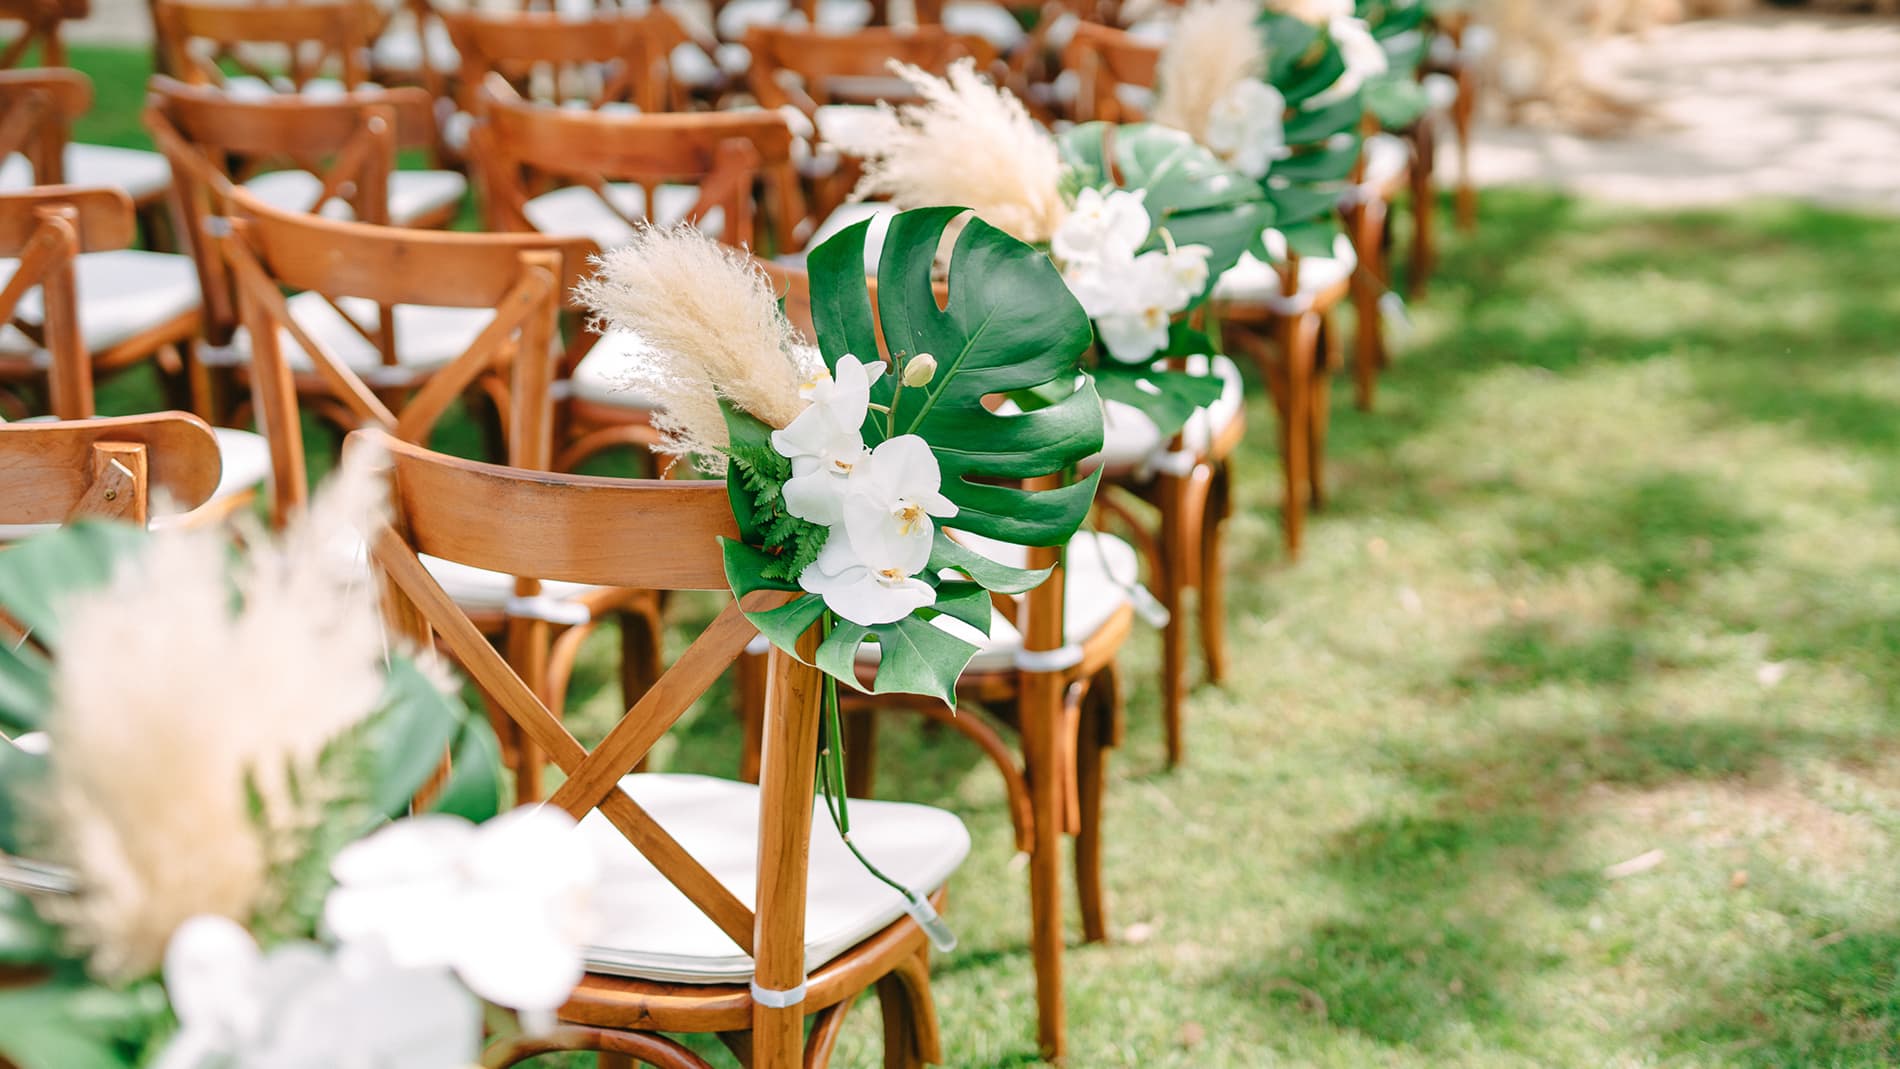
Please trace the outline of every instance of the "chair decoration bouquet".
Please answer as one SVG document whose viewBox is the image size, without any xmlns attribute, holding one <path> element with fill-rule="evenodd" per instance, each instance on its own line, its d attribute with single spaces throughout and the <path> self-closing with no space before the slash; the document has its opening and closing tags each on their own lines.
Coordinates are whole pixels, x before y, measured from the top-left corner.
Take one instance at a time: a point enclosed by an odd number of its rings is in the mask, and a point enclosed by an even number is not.
<svg viewBox="0 0 1900 1069">
<path fill-rule="evenodd" d="M 1192 315 L 1270 217 L 1259 188 L 1182 132 L 1150 124 L 1080 126 L 1059 140 L 1034 120 L 1016 97 L 984 80 L 965 62 L 941 79 L 901 64 L 892 68 L 918 91 L 920 102 L 896 108 L 881 106 L 879 121 L 861 123 L 845 150 L 864 159 L 864 174 L 854 196 L 887 198 L 900 209 L 950 204 L 968 205 L 978 219 L 1047 251 L 1095 330 L 1094 360 L 1088 369 L 1102 397 L 1136 407 L 1156 423 L 1165 441 L 1222 391 L 1219 379 L 1174 370 L 1180 358 L 1210 354 L 1215 347 L 1207 332 L 1191 328 Z"/>
<path fill-rule="evenodd" d="M 631 331 L 647 342 L 649 357 L 632 371 L 629 385 L 664 403 L 656 421 L 665 451 L 692 456 L 704 471 L 725 474 L 740 537 L 725 544 L 726 573 L 735 595 L 777 594 L 778 604 L 746 614 L 771 643 L 821 669 L 834 686 L 925 695 L 954 704 L 954 684 L 978 648 L 945 624 L 954 620 L 987 635 L 993 614 L 991 593 L 1021 593 L 1042 582 L 1049 570 L 1016 568 L 964 547 L 951 530 L 1020 547 L 1062 547 L 1088 517 L 1098 477 L 1074 477 L 1077 466 L 1103 445 L 1101 401 L 1079 365 L 1090 338 L 1088 320 L 1047 257 L 960 207 L 939 207 L 896 214 L 883 237 L 875 286 L 863 270 L 868 223 L 850 227 L 812 251 L 809 266 L 816 345 L 794 333 L 766 276 L 746 258 L 689 227 L 643 230 L 632 244 L 609 253 L 582 293 L 605 327 Z M 855 659 L 866 641 L 880 649 L 875 677 L 861 685 Z M 816 626 L 822 638 L 815 651 L 800 649 L 799 639 Z M 935 263 L 957 225 L 941 283 Z M 1032 399 L 992 410 L 987 398 Z"/>
<path fill-rule="evenodd" d="M 23 1069 L 327 1069 L 348 1064 L 463 1069 L 479 1060 L 487 1003 L 519 1011 L 528 1027 L 546 1026 L 580 978 L 595 858 L 563 812 L 542 808 L 499 815 L 499 754 L 486 718 L 471 714 L 434 662 L 387 651 L 374 583 L 346 546 L 383 499 L 381 479 L 348 461 L 343 472 L 280 540 L 253 531 L 235 558 L 226 531 L 77 525 L 22 543 L 0 554 L 0 623 L 15 630 L 0 648 L 0 1063 Z M 444 780 L 437 769 L 450 752 L 455 770 Z"/>
</svg>

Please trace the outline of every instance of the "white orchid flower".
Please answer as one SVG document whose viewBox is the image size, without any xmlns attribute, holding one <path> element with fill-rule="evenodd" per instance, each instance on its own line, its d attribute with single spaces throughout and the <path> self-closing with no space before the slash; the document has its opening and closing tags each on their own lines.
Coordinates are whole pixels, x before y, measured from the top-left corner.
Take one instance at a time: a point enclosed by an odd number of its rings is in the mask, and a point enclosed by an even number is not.
<svg viewBox="0 0 1900 1069">
<path fill-rule="evenodd" d="M 591 933 L 590 899 L 598 876 L 598 861 L 566 812 L 549 805 L 519 808 L 479 826 L 453 816 L 429 815 L 400 820 L 339 852 L 331 867 L 338 884 L 325 902 L 324 926 L 342 943 L 380 948 L 401 968 L 450 968 L 480 997 L 520 1012 L 530 1029 L 551 1027 L 553 1011 L 565 1002 L 584 973 L 583 948 Z"/>
<path fill-rule="evenodd" d="M 1051 241 L 1051 252 L 1065 268 L 1078 268 L 1099 262 L 1130 259 L 1148 238 L 1152 228 L 1151 218 L 1144 205 L 1145 191 L 1110 190 L 1106 193 L 1093 187 L 1082 189 L 1072 210 L 1055 232 Z"/>
<path fill-rule="evenodd" d="M 935 527 L 931 517 L 948 518 L 957 514 L 957 506 L 941 493 L 941 470 L 921 436 L 905 435 L 886 440 L 853 472 L 843 510 L 844 524 L 834 527 L 820 556 L 800 577 L 801 588 L 820 595 L 833 612 L 859 625 L 873 626 L 903 619 L 916 609 L 935 603 L 935 589 L 916 577 L 928 563 Z"/>
<path fill-rule="evenodd" d="M 771 433 L 771 443 L 776 452 L 792 461 L 793 475 L 782 490 L 787 512 L 796 517 L 827 526 L 840 522 L 847 479 L 868 454 L 862 439 L 861 427 L 869 410 L 870 387 L 885 370 L 882 362 L 862 362 L 848 353 L 838 361 L 836 377 L 822 371 L 799 392 L 812 403 L 784 428 Z"/>
<path fill-rule="evenodd" d="M 1170 253 L 1155 250 L 1136 258 L 1118 280 L 1121 300 L 1110 312 L 1096 317 L 1096 334 L 1112 358 L 1122 363 L 1143 364 L 1167 347 L 1170 322 L 1173 314 L 1186 306 L 1192 295 L 1185 287 Z M 1200 253 L 1201 282 L 1205 282 L 1205 255 Z M 1191 260 L 1195 254 L 1187 254 L 1183 260 Z M 1199 245 L 1187 249 L 1203 249 Z"/>
<path fill-rule="evenodd" d="M 1345 68 L 1334 84 L 1310 99 L 1304 106 L 1309 109 L 1322 107 L 1343 100 L 1359 90 L 1367 81 L 1386 72 L 1388 68 L 1388 58 L 1364 19 L 1348 16 L 1335 16 L 1328 21 L 1329 34 L 1339 48 Z"/>
<path fill-rule="evenodd" d="M 481 1037 L 481 1010 L 474 996 L 442 969 L 404 970 L 377 952 L 348 948 L 333 955 L 314 944 L 287 944 L 264 955 L 248 931 L 227 918 L 205 915 L 181 924 L 168 945 L 163 970 L 166 991 L 181 1027 L 155 1061 L 153 1069 L 313 1069 L 402 1065 L 408 1069 L 463 1069 L 478 1060 Z"/>
<path fill-rule="evenodd" d="M 1244 174 L 1257 180 L 1266 176 L 1274 162 L 1290 155 L 1285 139 L 1284 117 L 1286 106 L 1284 95 L 1275 87 L 1257 79 L 1245 79 L 1237 83 L 1215 101 L 1210 110 L 1204 138 L 1206 146 L 1218 156 Z"/>
<path fill-rule="evenodd" d="M 1195 244 L 1174 247 L 1165 253 L 1151 253 L 1146 255 L 1160 255 L 1164 257 L 1169 275 L 1176 288 L 1170 312 L 1177 312 L 1185 308 L 1206 289 L 1209 275 L 1208 261 L 1213 249 L 1204 245 Z"/>
</svg>

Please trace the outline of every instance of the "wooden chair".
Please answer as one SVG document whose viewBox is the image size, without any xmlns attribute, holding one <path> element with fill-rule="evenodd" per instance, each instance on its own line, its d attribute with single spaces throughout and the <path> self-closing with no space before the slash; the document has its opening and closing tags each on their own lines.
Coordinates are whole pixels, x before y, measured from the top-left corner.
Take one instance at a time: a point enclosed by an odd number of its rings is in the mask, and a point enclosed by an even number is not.
<svg viewBox="0 0 1900 1069">
<path fill-rule="evenodd" d="M 36 298 L 40 347 L 34 350 L 46 363 L 33 371 L 45 380 L 49 414 L 58 422 L 90 421 L 96 414 L 93 386 L 94 359 L 87 347 L 88 303 L 93 299 L 84 288 L 86 259 L 122 249 L 133 233 L 133 207 L 123 191 L 47 187 L 27 193 L 0 193 L 0 256 L 10 257 L 11 273 L 0 293 L 0 317 L 18 320 L 20 306 Z M 190 504 L 168 499 L 168 514 L 186 517 L 183 522 L 213 522 L 249 505 L 267 473 L 267 454 L 262 437 L 245 431 L 221 428 L 213 432 L 212 493 L 192 496 Z M 17 529 L 0 532 L 0 539 L 11 540 L 29 532 Z"/>
<path fill-rule="evenodd" d="M 210 500 L 220 481 L 220 453 L 211 429 L 189 413 L 166 413 L 77 421 L 0 423 L 0 528 L 34 528 L 86 519 L 113 519 L 142 526 L 149 522 L 151 493 L 158 490 L 177 506 L 192 510 Z"/>
<path fill-rule="evenodd" d="M 156 359 L 177 399 L 184 398 L 188 367 L 195 364 L 195 338 L 200 324 L 200 300 L 195 272 L 188 257 L 128 249 L 134 230 L 130 198 L 121 190 L 39 187 L 0 195 L 0 211 L 7 215 L 7 237 L 0 247 L 0 280 L 4 280 L 5 325 L 0 327 L 0 383 L 23 392 L 44 386 L 42 403 L 29 403 L 23 394 L 11 396 L 15 416 L 37 411 L 68 419 L 91 415 L 91 378 L 117 372 L 148 359 Z M 82 221 L 76 234 L 44 221 L 42 209 L 71 205 Z M 60 331 L 76 323 L 76 329 L 63 338 Z"/>
<path fill-rule="evenodd" d="M 244 362 L 243 349 L 232 345 L 237 318 L 225 263 L 202 239 L 204 221 L 222 213 L 224 193 L 240 180 L 248 192 L 286 210 L 321 210 L 324 214 L 374 223 L 441 224 L 453 217 L 467 183 L 455 172 L 394 171 L 397 148 L 427 141 L 431 121 L 427 95 L 413 88 L 321 101 L 286 95 L 264 99 L 235 100 L 210 87 L 193 87 L 162 76 L 153 78 L 143 119 L 146 127 L 173 165 L 177 228 L 186 238 L 204 307 L 207 363 L 226 371 Z M 407 351 L 384 337 L 378 354 L 357 364 L 366 371 L 375 362 L 420 373 L 446 358 L 426 350 L 435 333 L 479 330 L 474 316 L 448 316 L 417 328 Z M 220 385 L 207 372 L 195 386 L 200 415 L 221 418 Z M 303 301 L 337 339 L 357 330 L 346 319 L 327 316 L 315 300 Z M 399 390 L 415 376 L 391 370 L 377 384 Z M 361 355 L 361 341 L 345 340 L 344 348 Z M 283 162 L 291 168 L 262 170 Z"/>
<path fill-rule="evenodd" d="M 476 390 L 486 393 L 502 416 L 510 465 L 546 471 L 553 457 L 551 378 L 560 353 L 558 321 L 569 280 L 578 276 L 591 245 L 537 236 L 448 233 L 339 222 L 278 210 L 240 191 L 231 195 L 232 218 L 217 243 L 236 283 L 240 313 L 249 341 L 253 386 L 260 423 L 268 428 L 279 519 L 302 507 L 307 495 L 306 455 L 298 399 L 321 395 L 344 414 L 331 417 L 349 427 L 375 426 L 406 441 L 425 443 L 453 401 Z M 533 575 L 522 577 L 432 561 L 437 578 L 487 633 L 501 637 L 518 669 L 558 705 L 581 645 L 603 617 L 618 615 L 623 633 L 624 685 L 637 697 L 657 665 L 660 636 L 659 601 L 650 591 L 538 583 Z M 466 326 L 457 351 L 431 370 L 399 408 L 386 404 L 360 365 L 300 314 L 299 302 L 345 315 L 347 309 L 395 309 L 382 325 L 391 332 L 428 313 L 456 312 Z M 542 758 L 524 741 L 502 732 L 504 749 L 517 771 L 517 794 L 523 800 L 539 798 Z M 367 338 L 344 336 L 344 342 L 364 347 Z"/>
<path fill-rule="evenodd" d="M 460 59 L 461 110 L 472 116 L 479 110 L 477 97 L 490 74 L 504 78 L 522 98 L 557 104 L 578 100 L 590 108 L 630 104 L 647 113 L 685 110 L 687 102 L 683 89 L 672 77 L 670 58 L 674 50 L 691 39 L 677 21 L 661 8 L 637 13 L 609 8 L 580 19 L 550 12 L 501 13 L 484 11 L 444 12 L 441 16 Z"/>
<path fill-rule="evenodd" d="M 0 53 L 0 69 L 10 69 L 24 65 L 31 55 L 41 66 L 62 67 L 67 66 L 67 54 L 62 33 L 65 21 L 83 19 L 90 14 L 89 0 L 0 0 L 0 22 L 17 23 L 18 27 Z"/>
<path fill-rule="evenodd" d="M 1120 124 L 1145 120 L 1157 78 L 1157 68 L 1162 44 L 1115 27 L 1091 22 L 1078 22 L 1062 56 L 1063 70 L 1075 72 L 1078 78 L 1072 116 L 1079 122 L 1098 120 Z"/>
<path fill-rule="evenodd" d="M 486 1066 L 509 1066 L 551 1050 L 600 1050 L 604 1065 L 704 1069 L 708 1064 L 664 1033 L 719 1034 L 754 1069 L 826 1066 L 851 1005 L 874 987 L 884 1009 L 886 1066 L 916 1067 L 940 1057 L 928 979 L 927 937 L 901 897 L 863 872 L 824 819 L 814 820 L 814 781 L 821 689 L 817 671 L 775 651 L 766 670 L 766 761 L 759 787 L 696 776 L 627 775 L 756 634 L 734 603 L 726 609 L 590 753 L 573 738 L 552 708 L 489 645 L 418 559 L 427 554 L 506 574 L 536 574 L 571 582 L 672 590 L 727 588 L 717 538 L 738 535 L 722 483 L 618 480 L 533 473 L 450 458 L 364 431 L 391 454 L 394 521 L 376 535 L 371 548 L 399 628 L 419 642 L 437 636 L 490 699 L 567 774 L 549 801 L 575 815 L 599 842 L 608 871 L 601 890 L 608 929 L 595 937 L 588 973 L 560 1014 L 565 1025 L 547 1037 L 505 1039 L 489 1051 Z M 941 905 L 943 883 L 967 850 L 968 836 L 954 816 L 917 805 L 853 804 L 853 841 L 894 877 Z M 752 603 L 762 609 L 785 597 L 767 593 Z M 802 648 L 816 652 L 815 632 Z"/>
<path fill-rule="evenodd" d="M 755 25 L 746 32 L 745 45 L 751 56 L 749 83 L 759 103 L 768 108 L 790 108 L 804 115 L 812 147 L 804 171 L 817 218 L 824 219 L 842 204 L 857 180 L 859 165 L 830 145 L 850 124 L 861 122 L 879 101 L 900 102 L 917 99 L 914 89 L 890 71 L 890 62 L 902 62 L 942 76 L 957 59 L 970 58 L 981 68 L 992 69 L 997 65 L 997 49 L 981 36 L 956 34 L 941 26 L 929 25 L 906 29 L 880 27 L 842 32 L 796 27 Z"/>
<path fill-rule="evenodd" d="M 123 189 L 142 211 L 160 205 L 169 186 L 170 172 L 162 155 L 148 151 L 70 141 L 71 125 L 89 111 L 94 100 L 91 82 L 83 73 L 56 65 L 33 68 L 16 68 L 14 57 L 26 37 L 17 40 L 7 56 L 0 56 L 0 190 L 16 190 L 38 185 L 72 184 Z M 41 55 L 62 55 L 64 50 L 47 46 Z M 0 21 L 8 18 L 4 0 L 0 0 Z M 57 22 L 51 32 L 57 37 Z"/>
<path fill-rule="evenodd" d="M 369 46 L 382 25 L 383 15 L 367 0 L 301 0 L 293 4 L 232 3 L 215 0 L 152 0 L 154 27 L 162 72 L 188 84 L 222 86 L 239 91 L 304 91 L 322 82 L 339 83 L 342 88 L 356 88 L 368 81 L 367 59 Z M 227 66 L 240 73 L 227 75 Z"/>
<path fill-rule="evenodd" d="M 1459 176 L 1455 196 L 1456 214 L 1460 228 L 1470 230 L 1476 226 L 1478 201 L 1471 163 L 1471 150 L 1481 69 L 1491 50 L 1495 39 L 1489 28 L 1474 22 L 1470 10 L 1451 10 L 1433 15 L 1432 25 L 1437 32 L 1431 44 L 1425 70 L 1445 74 L 1454 80 L 1457 91 L 1450 108 L 1459 164 Z"/>
</svg>

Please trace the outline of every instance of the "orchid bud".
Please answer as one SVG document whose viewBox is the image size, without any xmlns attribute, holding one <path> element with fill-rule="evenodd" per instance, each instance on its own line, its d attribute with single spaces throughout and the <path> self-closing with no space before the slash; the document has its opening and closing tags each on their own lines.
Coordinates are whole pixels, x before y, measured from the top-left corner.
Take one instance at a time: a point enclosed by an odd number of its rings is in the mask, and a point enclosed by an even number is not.
<svg viewBox="0 0 1900 1069">
<path fill-rule="evenodd" d="M 937 360 L 929 353 L 919 353 L 905 362 L 901 378 L 904 386 L 915 388 L 925 386 L 933 380 L 937 369 Z"/>
</svg>

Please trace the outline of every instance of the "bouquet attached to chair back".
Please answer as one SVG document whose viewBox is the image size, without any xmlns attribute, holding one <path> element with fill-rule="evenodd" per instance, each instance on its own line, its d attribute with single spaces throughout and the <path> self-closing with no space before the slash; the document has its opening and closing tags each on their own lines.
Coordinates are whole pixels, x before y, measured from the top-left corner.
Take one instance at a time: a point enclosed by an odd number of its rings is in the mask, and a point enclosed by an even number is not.
<svg viewBox="0 0 1900 1069">
<path fill-rule="evenodd" d="M 816 340 L 798 337 L 783 314 L 769 279 L 749 259 L 687 227 L 645 230 L 628 246 L 610 253 L 582 293 L 604 323 L 642 336 L 650 355 L 632 370 L 630 385 L 664 404 L 656 419 L 668 452 L 692 456 L 703 470 L 725 474 L 741 538 L 725 545 L 726 574 L 736 595 L 782 591 L 783 604 L 747 615 L 773 645 L 798 656 L 798 639 L 816 625 L 825 636 L 810 660 L 831 679 L 875 693 L 919 693 L 952 703 L 956 681 L 978 648 L 934 621 L 948 617 L 988 634 L 994 593 L 1026 592 L 1048 573 L 983 556 L 952 538 L 949 528 L 1020 547 L 1062 547 L 1090 512 L 1097 478 L 1072 478 L 1075 467 L 1103 444 L 1101 403 L 1079 365 L 1089 341 L 1089 322 L 1046 257 L 978 218 L 951 235 L 963 209 L 935 208 L 898 214 L 884 237 L 875 287 L 863 271 L 868 224 L 851 227 L 816 249 L 808 259 Z M 859 683 L 860 648 L 869 641 L 879 649 L 870 684 Z M 939 303 L 936 263 L 948 240 L 946 299 Z M 986 400 L 1033 394 L 1035 405 L 994 406 Z"/>
<path fill-rule="evenodd" d="M 0 553 L 0 809 L 0 1062 L 22 1069 L 322 1069 L 342 1065 L 402 1065 L 411 1069 L 465 1069 L 480 1057 L 486 1002 L 521 1011 L 524 1023 L 548 1023 L 579 980 L 594 856 L 562 811 L 522 810 L 500 816 L 499 753 L 486 719 L 462 704 L 455 683 L 428 658 L 389 651 L 373 581 L 352 548 L 386 492 L 374 472 L 349 462 L 292 529 L 277 539 L 252 530 L 236 555 L 228 531 L 82 525 L 51 532 Z M 454 772 L 437 775 L 449 752 Z"/>
</svg>

